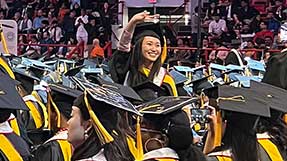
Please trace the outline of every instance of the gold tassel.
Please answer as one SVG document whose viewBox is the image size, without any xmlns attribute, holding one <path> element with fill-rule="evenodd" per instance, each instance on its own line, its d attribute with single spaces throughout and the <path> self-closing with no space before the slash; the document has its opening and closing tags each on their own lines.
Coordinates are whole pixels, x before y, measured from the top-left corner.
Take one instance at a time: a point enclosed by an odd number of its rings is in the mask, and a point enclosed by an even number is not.
<svg viewBox="0 0 287 161">
<path fill-rule="evenodd" d="M 164 63 L 167 57 L 167 49 L 166 40 L 165 36 L 163 36 L 164 42 L 163 50 L 161 56 L 161 64 L 165 64 Z"/>
<path fill-rule="evenodd" d="M 221 112 L 218 111 L 216 115 L 217 119 L 217 124 L 215 126 L 215 136 L 214 143 L 214 147 L 220 146 L 221 145 L 222 135 L 222 119 Z"/>
<path fill-rule="evenodd" d="M 284 122 L 287 124 L 287 115 L 286 113 L 283 117 Z"/>
<path fill-rule="evenodd" d="M 47 101 L 48 117 L 48 129 L 51 130 L 51 100 L 49 99 L 49 95 Z"/>
<path fill-rule="evenodd" d="M 8 49 L 6 41 L 3 30 L 2 24 L 0 24 L 0 29 L 1 39 L 3 47 L 5 54 L 10 54 Z"/>
<path fill-rule="evenodd" d="M 1 57 L 0 58 L 0 67 L 1 65 L 4 69 L 9 75 L 12 79 L 15 79 L 15 76 L 12 70 L 6 61 Z"/>
<path fill-rule="evenodd" d="M 84 98 L 85 104 L 89 112 L 90 117 L 92 121 L 97 134 L 100 140 L 102 145 L 106 144 L 107 143 L 113 142 L 114 140 L 114 139 L 108 132 L 101 123 L 97 116 L 95 114 L 90 105 L 88 101 L 87 95 L 87 91 L 85 91 L 84 94 Z"/>
<path fill-rule="evenodd" d="M 142 161 L 143 159 L 144 154 L 143 151 L 142 139 L 141 132 L 140 122 L 140 118 L 138 115 L 137 120 L 136 129 L 136 133 L 137 149 L 137 156 L 136 161 Z"/>
<path fill-rule="evenodd" d="M 51 116 L 51 104 L 55 111 L 57 116 L 57 128 L 60 128 L 61 121 L 60 116 L 61 118 L 60 112 L 57 106 L 53 100 L 50 93 L 48 93 L 48 107 L 49 105 L 48 110 L 49 113 L 50 112 L 49 114 L 48 112 L 49 117 L 49 126 L 48 126 L 50 130 L 51 126 L 51 118 L 50 118 Z"/>
</svg>

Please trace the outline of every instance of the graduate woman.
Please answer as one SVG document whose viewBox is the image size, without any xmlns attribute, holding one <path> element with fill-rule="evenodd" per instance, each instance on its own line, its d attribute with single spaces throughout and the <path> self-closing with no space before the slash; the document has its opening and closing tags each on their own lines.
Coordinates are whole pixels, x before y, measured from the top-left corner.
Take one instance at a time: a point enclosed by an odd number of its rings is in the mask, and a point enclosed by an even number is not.
<svg viewBox="0 0 287 161">
<path fill-rule="evenodd" d="M 72 144 L 75 149 L 72 156 L 72 161 L 78 160 L 101 161 L 133 161 L 135 160 L 133 156 L 128 147 L 126 139 L 128 134 L 123 128 L 120 128 L 123 119 L 121 118 L 120 111 L 128 111 L 132 113 L 137 113 L 133 105 L 120 96 L 120 95 L 106 89 L 100 87 L 96 87 L 91 90 L 86 90 L 83 95 L 80 96 L 76 99 L 72 108 L 72 112 L 70 120 L 68 122 L 68 141 Z"/>
<path fill-rule="evenodd" d="M 117 83 L 124 84 L 130 86 L 135 89 L 138 94 L 146 101 L 148 101 L 162 95 L 177 96 L 178 94 L 175 83 L 172 77 L 168 75 L 167 71 L 162 66 L 165 60 L 166 56 L 166 50 L 165 41 L 162 35 L 162 31 L 158 23 L 151 22 L 149 23 L 145 21 L 157 20 L 158 15 L 151 15 L 146 11 L 137 14 L 133 16 L 122 33 L 121 38 L 119 42 L 118 49 L 113 55 L 112 60 L 110 64 L 110 68 L 112 79 Z M 151 90 L 147 90 L 147 88 L 154 89 L 152 86 L 160 87 L 160 92 L 155 92 Z M 133 43 L 134 47 L 131 47 L 131 43 Z"/>
</svg>

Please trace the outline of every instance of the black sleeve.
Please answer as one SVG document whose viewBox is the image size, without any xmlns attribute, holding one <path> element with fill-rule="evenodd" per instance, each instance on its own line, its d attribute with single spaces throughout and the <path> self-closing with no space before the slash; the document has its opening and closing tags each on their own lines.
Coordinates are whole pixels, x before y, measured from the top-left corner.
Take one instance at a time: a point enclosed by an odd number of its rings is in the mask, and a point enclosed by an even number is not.
<svg viewBox="0 0 287 161">
<path fill-rule="evenodd" d="M 115 83 L 123 84 L 127 73 L 129 71 L 130 63 L 130 53 L 128 53 L 120 51 L 116 51 L 113 55 L 113 56 L 109 64 L 110 69 L 111 77 Z"/>
<path fill-rule="evenodd" d="M 64 161 L 64 158 L 62 154 L 61 148 L 57 141 L 52 141 L 40 146 L 37 149 L 31 153 L 33 153 L 33 159 L 32 157 L 31 161 Z"/>
</svg>

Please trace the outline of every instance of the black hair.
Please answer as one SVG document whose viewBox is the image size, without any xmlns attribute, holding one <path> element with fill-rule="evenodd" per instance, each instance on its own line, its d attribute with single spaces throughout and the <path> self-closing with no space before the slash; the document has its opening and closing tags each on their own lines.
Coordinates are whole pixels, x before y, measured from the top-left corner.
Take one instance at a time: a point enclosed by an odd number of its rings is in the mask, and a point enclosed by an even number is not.
<svg viewBox="0 0 287 161">
<path fill-rule="evenodd" d="M 235 161 L 258 161 L 258 155 L 257 151 L 258 147 L 256 135 L 256 129 L 253 129 L 253 128 L 258 117 L 254 115 L 251 115 L 239 113 L 226 112 L 224 113 L 225 117 L 224 119 L 222 120 L 227 119 L 227 123 L 225 132 L 223 137 L 222 140 L 223 145 L 214 149 L 214 151 L 222 151 L 230 149 L 232 150 L 232 160 Z"/>
<path fill-rule="evenodd" d="M 1 115 L 0 119 L 0 123 L 2 123 L 8 120 L 10 116 L 13 111 L 14 110 L 4 109 L 0 109 L 0 117 Z"/>
<path fill-rule="evenodd" d="M 126 161 L 133 161 L 134 157 L 129 150 L 127 142 L 127 133 L 125 128 L 121 128 L 121 124 L 125 124 L 121 121 L 123 118 L 118 109 L 107 104 L 103 102 L 93 100 L 88 94 L 88 100 L 96 115 L 99 119 L 105 128 L 114 139 L 114 141 L 106 144 L 102 146 L 99 143 L 100 141 L 94 129 L 92 128 L 90 136 L 91 138 L 85 141 L 90 142 L 90 139 L 95 144 L 93 149 L 97 149 L 97 151 L 92 151 L 92 155 L 97 154 L 102 147 L 104 150 L 104 154 L 107 160 L 108 161 L 119 161 L 117 160 Z M 85 104 L 84 99 L 84 95 L 81 95 L 74 101 L 74 105 L 80 109 L 83 119 L 86 120 L 90 119 L 89 113 Z M 92 156 L 87 156 L 86 152 L 82 149 L 87 149 L 86 143 L 82 143 L 84 144 L 75 150 L 76 155 L 73 159 L 80 159 L 76 157 L 81 157 L 86 154 L 86 157 L 90 157 Z"/>
<path fill-rule="evenodd" d="M 142 45 L 144 38 L 145 37 L 142 37 L 136 42 L 132 52 L 131 61 L 131 65 L 130 63 L 131 69 L 131 76 L 128 83 L 133 86 L 138 79 L 139 79 L 139 75 L 140 73 L 139 71 L 143 64 L 144 58 L 142 52 Z M 153 81 L 154 78 L 158 73 L 161 67 L 161 56 L 159 56 L 159 58 L 154 62 L 151 70 L 148 77 L 148 80 Z"/>
<path fill-rule="evenodd" d="M 271 110 L 271 117 L 269 118 L 265 118 L 265 117 L 260 119 L 260 125 L 258 128 L 258 132 L 261 133 L 267 132 L 271 137 L 271 141 L 276 145 L 277 145 L 279 149 L 283 152 L 286 152 L 287 150 L 287 126 L 285 122 L 283 121 L 282 116 L 283 116 L 282 112 Z"/>
</svg>

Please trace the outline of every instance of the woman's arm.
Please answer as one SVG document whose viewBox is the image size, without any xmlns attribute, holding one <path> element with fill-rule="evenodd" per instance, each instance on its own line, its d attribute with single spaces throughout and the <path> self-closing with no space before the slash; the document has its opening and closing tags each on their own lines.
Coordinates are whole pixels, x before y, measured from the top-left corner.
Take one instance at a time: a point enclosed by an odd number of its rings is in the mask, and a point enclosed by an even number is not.
<svg viewBox="0 0 287 161">
<path fill-rule="evenodd" d="M 130 51 L 131 42 L 134 30 L 137 24 L 140 23 L 144 22 L 145 20 L 152 19 L 158 16 L 159 15 L 150 15 L 150 13 L 146 11 L 139 13 L 133 16 L 125 28 L 120 38 L 119 44 L 118 45 L 118 49 L 119 51 L 128 52 Z"/>
</svg>

